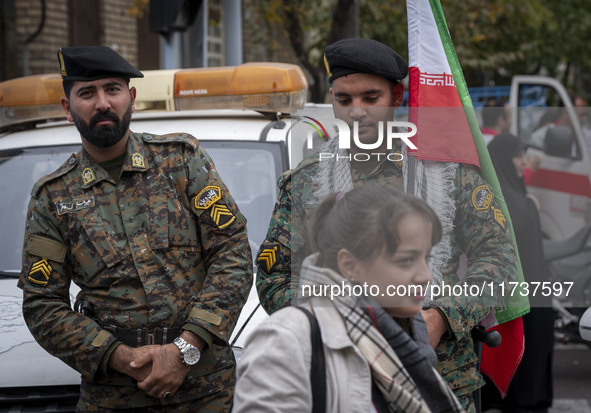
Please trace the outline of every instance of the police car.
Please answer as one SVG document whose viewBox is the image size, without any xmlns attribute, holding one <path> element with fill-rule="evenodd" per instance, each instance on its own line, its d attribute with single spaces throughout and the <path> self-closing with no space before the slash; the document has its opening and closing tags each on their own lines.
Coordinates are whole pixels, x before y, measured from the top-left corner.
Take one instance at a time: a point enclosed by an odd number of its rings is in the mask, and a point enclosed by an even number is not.
<svg viewBox="0 0 591 413">
<path fill-rule="evenodd" d="M 196 136 L 211 156 L 221 176 L 246 217 L 251 248 L 254 255 L 264 238 L 277 194 L 277 178 L 291 164 L 297 164 L 305 154 L 290 148 L 290 129 L 295 121 L 289 116 L 305 105 L 308 84 L 299 66 L 277 63 L 248 63 L 235 67 L 144 71 L 145 78 L 131 80 L 137 90 L 136 109 L 130 127 L 134 132 L 166 133 L 185 132 Z M 63 94 L 60 74 L 50 74 L 25 77 L 0 83 L 0 251 L 0 411 L 67 411 L 75 405 L 78 396 L 79 374 L 41 348 L 28 331 L 21 313 L 22 293 L 16 286 L 21 267 L 21 255 L 27 206 L 32 186 L 38 178 L 55 170 L 73 153 L 77 152 L 81 146 L 79 134 L 74 125 L 66 121 L 59 101 Z M 253 288 L 230 341 L 238 355 L 246 337 L 256 324 L 266 317 Z M 73 287 L 70 299 L 74 304 L 77 289 Z"/>
</svg>

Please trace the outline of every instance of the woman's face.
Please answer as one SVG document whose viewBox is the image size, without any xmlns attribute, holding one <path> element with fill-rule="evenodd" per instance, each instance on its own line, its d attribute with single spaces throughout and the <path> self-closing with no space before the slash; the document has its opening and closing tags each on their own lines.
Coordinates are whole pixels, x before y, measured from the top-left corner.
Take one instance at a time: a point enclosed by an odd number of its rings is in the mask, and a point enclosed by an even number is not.
<svg viewBox="0 0 591 413">
<path fill-rule="evenodd" d="M 516 171 L 518 177 L 521 178 L 523 177 L 525 168 L 526 168 L 527 162 L 525 155 L 525 150 L 522 150 L 516 157 L 512 158 Z"/>
<path fill-rule="evenodd" d="M 400 242 L 397 250 L 394 255 L 381 254 L 376 258 L 370 260 L 357 262 L 357 273 L 355 277 L 360 285 L 367 283 L 367 287 L 371 294 L 390 316 L 399 318 L 412 317 L 422 309 L 424 299 L 427 294 L 427 285 L 433 279 L 428 264 L 429 255 L 431 250 L 431 225 L 426 219 L 417 213 L 411 212 L 399 221 L 399 234 Z"/>
</svg>

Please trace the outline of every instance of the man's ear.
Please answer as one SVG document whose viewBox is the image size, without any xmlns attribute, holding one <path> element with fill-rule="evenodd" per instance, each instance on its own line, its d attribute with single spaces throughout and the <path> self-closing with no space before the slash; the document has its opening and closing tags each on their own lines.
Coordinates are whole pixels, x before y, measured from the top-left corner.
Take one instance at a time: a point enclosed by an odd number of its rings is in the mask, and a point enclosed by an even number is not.
<svg viewBox="0 0 591 413">
<path fill-rule="evenodd" d="M 393 87 L 393 103 L 395 108 L 399 107 L 402 103 L 404 94 L 404 85 L 401 83 L 399 83 L 394 86 Z"/>
<path fill-rule="evenodd" d="M 353 281 L 358 281 L 360 272 L 360 262 L 351 252 L 346 249 L 340 249 L 337 254 L 337 264 L 340 274 L 345 277 Z"/>
<path fill-rule="evenodd" d="M 70 105 L 69 101 L 66 97 L 62 97 L 60 100 L 61 105 L 66 115 L 66 117 L 69 122 L 73 122 L 74 120 L 71 114 Z"/>
<path fill-rule="evenodd" d="M 130 92 L 131 101 L 132 113 L 135 112 L 135 106 L 136 94 L 137 92 L 135 87 L 131 87 L 129 90 Z"/>
</svg>

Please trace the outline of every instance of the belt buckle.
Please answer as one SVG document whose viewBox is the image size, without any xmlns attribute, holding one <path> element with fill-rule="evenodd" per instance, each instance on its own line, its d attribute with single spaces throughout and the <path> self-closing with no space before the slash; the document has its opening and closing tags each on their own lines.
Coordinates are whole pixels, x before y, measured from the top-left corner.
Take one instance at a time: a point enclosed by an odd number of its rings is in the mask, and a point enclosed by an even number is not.
<svg viewBox="0 0 591 413">
<path fill-rule="evenodd" d="M 135 331 L 137 331 L 137 347 L 141 347 L 143 344 L 144 340 L 143 335 L 144 329 L 139 328 Z"/>
<path fill-rule="evenodd" d="M 146 329 L 146 344 L 148 345 L 152 345 L 157 344 L 156 341 L 156 335 L 158 328 L 156 328 L 151 332 Z"/>
<path fill-rule="evenodd" d="M 165 327 L 163 328 L 156 327 L 151 331 L 146 328 L 141 329 L 137 329 L 137 347 L 142 347 L 140 346 L 146 345 L 163 344 L 161 345 L 167 344 L 168 336 L 168 331 L 169 329 Z"/>
</svg>

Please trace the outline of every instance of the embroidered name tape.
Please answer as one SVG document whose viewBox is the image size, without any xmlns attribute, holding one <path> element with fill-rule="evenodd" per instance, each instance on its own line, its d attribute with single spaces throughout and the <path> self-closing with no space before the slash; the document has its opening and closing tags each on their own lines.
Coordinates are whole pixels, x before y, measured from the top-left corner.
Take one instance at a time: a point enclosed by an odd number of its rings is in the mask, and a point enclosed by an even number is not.
<svg viewBox="0 0 591 413">
<path fill-rule="evenodd" d="M 83 209 L 93 207 L 95 206 L 95 200 L 93 196 L 89 198 L 81 199 L 75 199 L 70 202 L 59 201 L 56 205 L 58 215 L 61 215 L 77 211 Z"/>
</svg>

